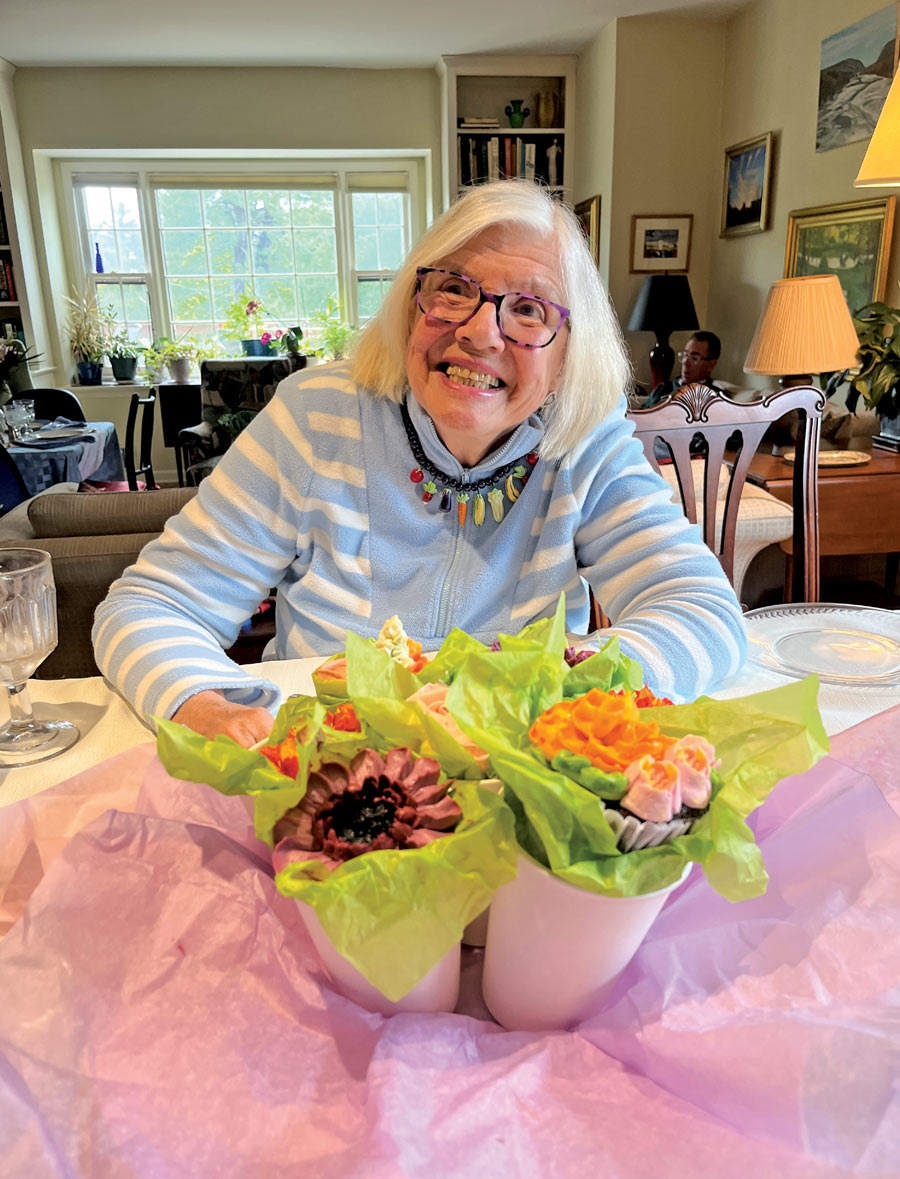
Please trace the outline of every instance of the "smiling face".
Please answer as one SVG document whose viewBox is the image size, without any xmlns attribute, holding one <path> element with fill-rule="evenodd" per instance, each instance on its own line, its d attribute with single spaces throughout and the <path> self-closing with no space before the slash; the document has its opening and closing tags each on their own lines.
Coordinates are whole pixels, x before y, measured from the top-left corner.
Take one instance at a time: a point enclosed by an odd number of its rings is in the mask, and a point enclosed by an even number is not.
<svg viewBox="0 0 900 1179">
<path fill-rule="evenodd" d="M 565 357 L 568 327 L 563 325 L 553 342 L 541 349 L 529 349 L 508 341 L 499 330 L 494 305 L 485 302 L 466 324 L 450 324 L 430 320 L 416 307 L 406 357 L 407 374 L 413 395 L 433 421 L 444 444 L 464 466 L 474 466 L 543 403 L 556 385 Z M 526 292 L 563 304 L 556 243 L 522 228 L 500 225 L 487 229 L 433 265 L 471 277 L 490 293 Z"/>
</svg>

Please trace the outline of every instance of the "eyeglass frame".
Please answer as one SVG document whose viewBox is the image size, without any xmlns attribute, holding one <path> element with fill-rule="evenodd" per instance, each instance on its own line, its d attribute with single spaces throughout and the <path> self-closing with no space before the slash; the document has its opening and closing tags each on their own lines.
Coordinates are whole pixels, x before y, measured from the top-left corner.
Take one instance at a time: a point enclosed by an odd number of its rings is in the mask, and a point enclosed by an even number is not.
<svg viewBox="0 0 900 1179">
<path fill-rule="evenodd" d="M 416 270 L 416 281 L 415 292 L 416 304 L 425 316 L 440 323 L 454 324 L 458 327 L 463 326 L 476 316 L 485 303 L 490 303 L 494 306 L 497 328 L 503 338 L 518 346 L 532 350 L 538 350 L 549 346 L 556 338 L 563 325 L 569 323 L 570 310 L 550 300 L 529 292 L 511 291 L 500 294 L 492 294 L 484 290 L 480 283 L 466 275 L 441 268 L 429 266 L 418 266 Z M 551 306 L 559 312 L 561 317 L 560 322 L 548 341 L 542 344 L 529 344 L 512 338 L 503 330 L 500 320 L 501 303 L 510 295 L 517 295 Z M 432 314 L 423 307 L 420 299 L 422 288 L 422 277 L 429 273 L 438 273 L 458 278 L 474 286 L 479 291 L 480 299 L 470 314 L 462 320 L 447 320 Z"/>
<path fill-rule="evenodd" d="M 682 360 L 686 358 L 692 358 L 698 361 L 703 361 L 707 362 L 718 359 L 708 355 L 706 356 L 702 356 L 694 351 L 690 351 L 682 350 L 677 353 L 677 359 Z"/>
</svg>

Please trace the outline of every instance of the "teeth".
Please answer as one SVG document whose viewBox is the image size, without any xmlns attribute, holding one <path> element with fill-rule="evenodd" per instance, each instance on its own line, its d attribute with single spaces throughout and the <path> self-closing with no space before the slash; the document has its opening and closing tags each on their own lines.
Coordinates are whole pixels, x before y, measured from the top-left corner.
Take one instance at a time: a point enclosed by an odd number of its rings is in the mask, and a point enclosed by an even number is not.
<svg viewBox="0 0 900 1179">
<path fill-rule="evenodd" d="M 498 379 L 487 374 L 472 371 L 457 365 L 450 365 L 447 369 L 447 375 L 458 382 L 479 388 L 489 388 L 498 387 L 500 383 Z"/>
</svg>

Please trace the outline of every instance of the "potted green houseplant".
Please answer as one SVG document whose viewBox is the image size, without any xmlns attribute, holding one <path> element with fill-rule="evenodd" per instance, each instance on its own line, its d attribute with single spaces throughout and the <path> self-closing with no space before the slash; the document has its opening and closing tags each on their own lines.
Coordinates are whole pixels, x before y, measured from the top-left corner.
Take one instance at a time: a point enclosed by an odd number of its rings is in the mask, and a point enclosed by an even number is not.
<svg viewBox="0 0 900 1179">
<path fill-rule="evenodd" d="M 240 341 L 244 356 L 264 356 L 276 353 L 276 344 L 274 334 L 266 331 L 266 320 L 270 318 L 260 300 L 252 297 L 235 300 L 230 306 L 226 317 L 220 328 L 220 332 L 226 339 Z M 267 338 L 263 341 L 264 334 Z"/>
<path fill-rule="evenodd" d="M 129 338 L 123 329 L 114 334 L 108 346 L 107 353 L 115 379 L 119 382 L 133 382 L 140 353 L 142 347 Z"/>
<path fill-rule="evenodd" d="M 867 407 L 878 414 L 881 424 L 881 433 L 875 441 L 892 449 L 900 450 L 900 311 L 882 302 L 873 302 L 860 309 L 852 319 L 859 339 L 858 368 L 833 373 L 827 384 L 826 391 L 830 396 L 846 383 L 849 387 L 846 399 L 847 408 L 853 413 L 861 396 Z"/>
<path fill-rule="evenodd" d="M 90 288 L 83 290 L 73 288 L 72 296 L 63 296 L 68 306 L 68 316 L 65 329 L 78 372 L 79 383 L 83 385 L 98 385 L 102 383 L 102 365 L 116 328 L 115 318 L 111 309 L 101 307 L 97 299 L 96 291 Z"/>
<path fill-rule="evenodd" d="M 39 358 L 39 354 L 29 351 L 28 347 L 18 339 L 0 341 L 0 405 L 4 405 L 11 395 L 33 388 L 29 367 L 29 363 Z"/>
<path fill-rule="evenodd" d="M 333 296 L 329 296 L 325 306 L 316 311 L 311 317 L 313 333 L 316 339 L 316 344 L 312 354 L 327 360 L 338 360 L 343 358 L 356 334 L 356 329 L 342 318 L 340 304 Z"/>
</svg>

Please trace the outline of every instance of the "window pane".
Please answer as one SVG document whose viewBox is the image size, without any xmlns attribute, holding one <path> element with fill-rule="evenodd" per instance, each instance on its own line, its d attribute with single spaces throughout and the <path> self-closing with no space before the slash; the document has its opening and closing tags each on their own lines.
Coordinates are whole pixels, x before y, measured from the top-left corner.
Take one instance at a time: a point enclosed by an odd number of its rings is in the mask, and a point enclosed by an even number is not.
<svg viewBox="0 0 900 1179">
<path fill-rule="evenodd" d="M 212 318 L 212 311 L 208 280 L 176 279 L 169 280 L 168 286 L 173 326 L 178 326 Z"/>
<path fill-rule="evenodd" d="M 248 190 L 247 195 L 250 226 L 291 226 L 291 201 L 289 192 Z"/>
<path fill-rule="evenodd" d="M 213 305 L 213 314 L 218 327 L 227 316 L 232 304 L 236 301 L 246 303 L 251 296 L 251 288 L 248 280 L 238 277 L 233 278 L 219 277 L 212 277 L 210 284 L 212 289 Z"/>
<path fill-rule="evenodd" d="M 90 252 L 92 263 L 92 268 L 96 268 L 96 254 L 99 249 L 104 272 L 119 270 L 116 234 L 112 231 L 103 231 L 95 230 L 92 235 Z"/>
<path fill-rule="evenodd" d="M 159 189 L 156 194 L 160 227 L 198 227 L 202 225 L 200 193 L 192 190 L 173 189 L 171 190 Z"/>
<path fill-rule="evenodd" d="M 253 268 L 256 273 L 273 273 L 288 274 L 293 272 L 293 260 L 291 248 L 291 230 L 257 229 L 251 231 L 251 237 Z"/>
<path fill-rule="evenodd" d="M 295 322 L 297 315 L 297 303 L 293 277 L 280 277 L 278 278 L 258 278 L 255 282 L 255 291 L 257 298 L 261 301 L 266 312 L 267 327 L 290 326 Z"/>
<path fill-rule="evenodd" d="M 207 272 L 205 238 L 202 231 L 165 231 L 161 234 L 166 273 L 170 275 L 193 275 Z"/>
<path fill-rule="evenodd" d="M 361 322 L 374 316 L 380 306 L 389 283 L 376 280 L 359 279 L 357 287 L 357 302 L 359 318 Z"/>
<path fill-rule="evenodd" d="M 124 230 L 117 233 L 119 258 L 118 265 L 118 271 L 126 273 L 144 273 L 147 269 L 144 253 L 142 235 L 140 231 Z"/>
<path fill-rule="evenodd" d="M 302 318 L 308 320 L 316 310 L 324 309 L 329 297 L 338 298 L 338 293 L 336 276 L 304 277 L 300 282 L 300 313 Z"/>
<path fill-rule="evenodd" d="M 133 187 L 114 186 L 109 189 L 114 217 L 115 226 L 120 229 L 140 229 L 141 223 L 137 189 Z"/>
<path fill-rule="evenodd" d="M 374 227 L 368 228 L 362 228 L 356 227 L 354 231 L 356 269 L 375 270 L 380 269 L 378 251 L 378 232 Z"/>
<path fill-rule="evenodd" d="M 148 289 L 146 283 L 126 283 L 97 281 L 98 303 L 104 308 L 110 308 L 114 313 L 117 323 L 117 331 L 122 331 L 131 340 L 149 342 L 152 334 Z"/>
<path fill-rule="evenodd" d="M 97 299 L 100 306 L 104 311 L 109 310 L 114 314 L 117 320 L 121 321 L 125 318 L 120 284 L 97 283 Z"/>
<path fill-rule="evenodd" d="M 297 270 L 298 274 L 323 273 L 337 274 L 337 262 L 335 232 L 331 229 L 310 229 L 294 230 L 294 244 Z"/>
<path fill-rule="evenodd" d="M 334 206 L 334 194 L 330 191 L 315 191 L 311 192 L 292 192 L 291 201 L 293 224 L 297 226 L 331 226 L 335 225 Z"/>
<path fill-rule="evenodd" d="M 392 228 L 379 228 L 378 232 L 379 254 L 380 264 L 378 268 L 383 269 L 395 270 L 401 265 L 404 253 L 403 231 L 400 227 Z"/>
<path fill-rule="evenodd" d="M 248 274 L 250 270 L 250 255 L 248 233 L 244 230 L 211 230 L 207 236 L 211 272 L 215 274 Z"/>
<path fill-rule="evenodd" d="M 211 227 L 239 227 L 248 225 L 244 192 L 240 190 L 222 190 L 216 189 L 202 191 L 203 205 L 207 225 Z"/>
<path fill-rule="evenodd" d="M 377 197 L 378 221 L 379 225 L 392 225 L 399 226 L 404 224 L 404 207 L 405 199 L 402 193 L 379 193 Z"/>
<path fill-rule="evenodd" d="M 352 212 L 354 224 L 371 226 L 378 225 L 378 210 L 376 193 L 352 193 Z"/>
<path fill-rule="evenodd" d="M 148 292 L 145 284 L 129 283 L 122 286 L 122 291 L 125 317 L 128 322 L 150 322 L 150 310 Z"/>
<path fill-rule="evenodd" d="M 106 229 L 112 229 L 114 225 L 110 193 L 108 187 L 90 186 L 84 186 L 84 195 L 88 228 L 93 230 Z"/>
</svg>

